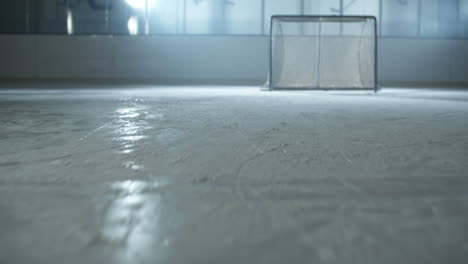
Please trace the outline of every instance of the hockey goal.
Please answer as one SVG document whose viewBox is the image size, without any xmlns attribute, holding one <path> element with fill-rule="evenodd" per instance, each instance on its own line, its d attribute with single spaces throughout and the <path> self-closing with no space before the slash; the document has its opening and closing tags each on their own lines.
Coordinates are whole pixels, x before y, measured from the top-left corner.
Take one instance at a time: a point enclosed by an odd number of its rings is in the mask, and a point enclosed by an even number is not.
<svg viewBox="0 0 468 264">
<path fill-rule="evenodd" d="M 270 70 L 268 80 L 270 90 L 281 89 L 315 89 L 332 90 L 336 89 L 351 90 L 378 90 L 377 77 L 377 41 L 376 37 L 377 29 L 376 17 L 367 16 L 272 16 L 271 20 L 270 45 Z"/>
</svg>

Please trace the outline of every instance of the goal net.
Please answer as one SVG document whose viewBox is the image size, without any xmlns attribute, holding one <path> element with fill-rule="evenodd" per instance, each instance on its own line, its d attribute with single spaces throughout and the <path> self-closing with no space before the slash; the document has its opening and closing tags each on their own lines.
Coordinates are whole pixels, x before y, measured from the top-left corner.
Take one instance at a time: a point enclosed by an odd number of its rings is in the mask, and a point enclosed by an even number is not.
<svg viewBox="0 0 468 264">
<path fill-rule="evenodd" d="M 341 89 L 377 90 L 377 62 L 376 53 L 377 49 L 376 32 L 376 17 L 359 16 L 272 16 L 271 21 L 270 48 L 270 61 L 269 84 L 270 90 L 279 89 L 322 89 L 326 90 Z"/>
</svg>

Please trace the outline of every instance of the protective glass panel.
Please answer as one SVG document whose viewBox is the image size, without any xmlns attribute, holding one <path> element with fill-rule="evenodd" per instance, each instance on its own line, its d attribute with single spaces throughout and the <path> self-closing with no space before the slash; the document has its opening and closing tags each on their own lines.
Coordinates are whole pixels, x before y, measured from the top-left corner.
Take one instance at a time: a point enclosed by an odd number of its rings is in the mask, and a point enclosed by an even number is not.
<svg viewBox="0 0 468 264">
<path fill-rule="evenodd" d="M 179 6 L 181 5 L 181 1 L 177 0 L 168 1 L 154 0 L 150 0 L 151 2 L 148 8 L 148 20 L 149 28 L 148 30 L 150 34 L 174 34 L 180 31 L 179 25 L 180 17 Z"/>
<path fill-rule="evenodd" d="M 193 34 L 222 34 L 224 26 L 223 19 L 223 13 L 224 1 L 220 0 L 187 0 L 185 8 L 185 29 L 186 33 Z"/>
<path fill-rule="evenodd" d="M 439 12 L 438 10 L 439 0 L 426 0 L 421 3 L 421 19 L 420 32 L 422 36 L 433 37 L 438 36 L 440 28 L 439 19 Z"/>
<path fill-rule="evenodd" d="M 131 34 L 133 35 L 140 34 L 144 28 L 145 23 L 144 16 L 144 6 L 138 5 L 132 2 L 128 2 L 125 0 L 115 0 L 110 3 L 109 14 L 109 32 L 112 34 L 121 34 L 126 35 Z"/>
<path fill-rule="evenodd" d="M 109 32 L 110 26 L 109 13 L 112 4 L 110 0 L 100 0 L 86 1 L 68 0 L 66 8 L 66 24 L 67 34 L 105 34 Z"/>
<path fill-rule="evenodd" d="M 225 28 L 224 32 L 228 34 L 261 34 L 261 19 L 260 15 L 262 11 L 261 9 L 262 7 L 261 0 L 234 0 L 229 1 L 224 1 L 225 19 Z"/>
<path fill-rule="evenodd" d="M 459 36 L 462 37 L 467 38 L 468 36 L 468 0 L 461 0 L 460 3 L 459 16 L 460 18 L 458 27 L 459 31 Z"/>
<path fill-rule="evenodd" d="M 0 33 L 17 33 L 28 32 L 29 17 L 27 16 L 30 15 L 24 11 L 28 9 L 29 1 L 7 0 L 2 0 L 0 11 Z"/>
<path fill-rule="evenodd" d="M 304 14 L 307 15 L 340 15 L 340 0 L 304 0 Z"/>
<path fill-rule="evenodd" d="M 382 28 L 383 35 L 390 36 L 418 36 L 418 0 L 383 0 Z"/>
<path fill-rule="evenodd" d="M 458 15 L 457 17 L 459 0 L 439 0 L 439 20 L 440 26 L 439 37 L 456 37 L 457 33 Z"/>
<path fill-rule="evenodd" d="M 39 15 L 38 24 L 38 30 L 40 33 L 53 34 L 66 34 L 67 30 L 66 15 L 67 7 L 65 2 L 59 2 L 55 0 L 40 0 L 37 7 Z"/>
</svg>

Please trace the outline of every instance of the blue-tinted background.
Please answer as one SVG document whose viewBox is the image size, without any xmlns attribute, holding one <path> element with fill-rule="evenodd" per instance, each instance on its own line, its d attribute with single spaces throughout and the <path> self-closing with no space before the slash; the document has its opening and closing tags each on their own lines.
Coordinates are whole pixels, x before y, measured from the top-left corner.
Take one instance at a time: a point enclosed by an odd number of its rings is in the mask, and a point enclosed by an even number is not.
<svg viewBox="0 0 468 264">
<path fill-rule="evenodd" d="M 381 36 L 444 38 L 468 38 L 468 0 L 2 0 L 0 4 L 0 33 L 33 34 L 113 34 L 123 35 L 132 34 L 144 35 L 189 34 L 218 35 L 261 35 L 269 33 L 269 17 L 274 14 L 339 15 L 373 15 L 379 19 L 379 32 Z"/>
</svg>

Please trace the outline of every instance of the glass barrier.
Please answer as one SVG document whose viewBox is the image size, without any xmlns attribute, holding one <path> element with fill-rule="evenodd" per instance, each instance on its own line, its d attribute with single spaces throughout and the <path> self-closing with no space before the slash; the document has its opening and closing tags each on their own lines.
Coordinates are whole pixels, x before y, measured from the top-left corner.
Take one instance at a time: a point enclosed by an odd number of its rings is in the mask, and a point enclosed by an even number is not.
<svg viewBox="0 0 468 264">
<path fill-rule="evenodd" d="M 0 4 L 0 33 L 9 34 L 110 35 L 172 35 L 179 34 L 198 35 L 268 35 L 270 30 L 270 19 L 272 15 L 368 15 L 375 16 L 379 23 L 379 36 L 427 38 L 468 38 L 468 0 L 2 0 Z"/>
</svg>

